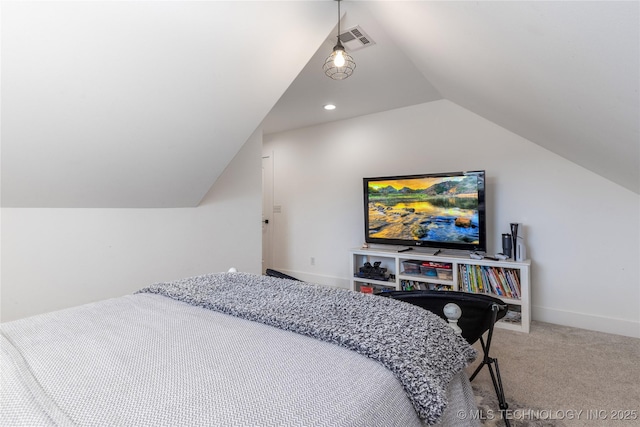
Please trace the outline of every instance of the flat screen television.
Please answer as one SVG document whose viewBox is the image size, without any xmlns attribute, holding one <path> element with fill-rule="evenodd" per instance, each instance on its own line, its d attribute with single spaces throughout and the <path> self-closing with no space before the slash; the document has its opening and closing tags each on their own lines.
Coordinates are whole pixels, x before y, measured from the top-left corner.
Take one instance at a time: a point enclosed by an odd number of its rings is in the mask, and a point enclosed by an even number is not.
<svg viewBox="0 0 640 427">
<path fill-rule="evenodd" d="M 365 239 L 366 243 L 453 249 L 486 252 L 485 194 L 485 171 L 470 171 L 370 178 L 364 178 L 364 211 Z"/>
</svg>

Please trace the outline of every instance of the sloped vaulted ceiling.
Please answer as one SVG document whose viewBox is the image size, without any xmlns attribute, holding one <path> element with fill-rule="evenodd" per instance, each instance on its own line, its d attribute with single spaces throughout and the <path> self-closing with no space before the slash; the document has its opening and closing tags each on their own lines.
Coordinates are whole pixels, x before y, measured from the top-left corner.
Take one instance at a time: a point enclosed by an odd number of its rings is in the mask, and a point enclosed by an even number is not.
<svg viewBox="0 0 640 427">
<path fill-rule="evenodd" d="M 472 1 L 344 1 L 345 27 L 361 25 L 378 44 L 354 53 L 358 66 L 355 75 L 339 83 L 322 76 L 319 62 L 335 43 L 336 1 L 131 1 L 44 2 L 4 1 L 0 3 L 2 41 L 1 106 L 2 207 L 167 207 L 196 206 L 241 146 L 262 122 L 266 131 L 277 131 L 445 98 L 632 191 L 640 194 L 640 1 Z M 323 99 L 349 105 L 321 118 L 314 111 Z"/>
<path fill-rule="evenodd" d="M 3 1 L 1 10 L 2 42 L 2 207 L 172 207 L 195 206 L 336 25 L 336 15 L 334 2 L 305 2 L 175 1 L 35 2 Z"/>
<path fill-rule="evenodd" d="M 292 117 L 299 117 L 302 125 L 317 124 L 318 118 L 302 114 L 312 108 L 307 95 L 312 93 L 320 99 L 330 99 L 342 106 L 341 113 L 332 112 L 333 118 L 345 118 L 405 105 L 445 98 L 529 140 L 636 193 L 640 190 L 640 2 L 634 1 L 344 1 L 345 27 L 357 25 L 363 26 L 378 44 L 352 53 L 358 65 L 354 75 L 339 85 L 330 85 L 318 75 L 317 66 L 310 63 L 283 96 L 264 123 L 266 132 L 282 130 Z M 359 99 L 366 100 L 365 105 L 354 105 Z M 324 54 L 330 50 L 330 44 L 323 47 Z"/>
<path fill-rule="evenodd" d="M 415 2 L 369 2 L 370 11 L 443 97 L 636 193 L 640 193 L 640 1 L 487 1 L 459 2 L 419 1 Z"/>
</svg>

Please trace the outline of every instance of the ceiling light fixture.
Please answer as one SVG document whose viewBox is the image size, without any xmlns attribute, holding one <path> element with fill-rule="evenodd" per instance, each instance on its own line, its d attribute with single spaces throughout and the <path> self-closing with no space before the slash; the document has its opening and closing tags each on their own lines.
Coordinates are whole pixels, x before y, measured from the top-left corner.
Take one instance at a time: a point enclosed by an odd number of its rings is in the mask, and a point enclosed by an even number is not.
<svg viewBox="0 0 640 427">
<path fill-rule="evenodd" d="M 340 23 L 341 19 L 340 10 L 340 0 L 336 0 L 338 3 L 338 30 L 337 43 L 333 49 L 332 53 L 325 61 L 323 68 L 324 71 L 327 76 L 335 80 L 340 80 L 348 78 L 353 72 L 356 66 L 356 65 L 352 58 L 345 50 L 340 39 Z"/>
<path fill-rule="evenodd" d="M 333 104 L 327 104 L 322 107 L 326 110 L 335 110 L 336 108 L 337 107 Z"/>
</svg>

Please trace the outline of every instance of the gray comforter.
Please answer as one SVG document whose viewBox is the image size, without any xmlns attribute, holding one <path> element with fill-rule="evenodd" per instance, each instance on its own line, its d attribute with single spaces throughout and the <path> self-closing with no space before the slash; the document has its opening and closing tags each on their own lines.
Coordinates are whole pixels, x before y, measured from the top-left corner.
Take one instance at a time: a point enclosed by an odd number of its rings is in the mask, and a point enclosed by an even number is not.
<svg viewBox="0 0 640 427">
<path fill-rule="evenodd" d="M 407 378 L 419 374 L 419 369 L 403 373 L 402 363 L 391 366 L 400 353 L 393 348 L 379 349 L 366 339 L 358 346 L 333 326 L 320 327 L 310 326 L 331 312 L 347 320 L 355 315 L 354 304 L 367 307 L 362 314 L 373 313 L 370 302 L 384 299 L 344 291 L 345 303 L 322 301 L 320 287 L 297 283 L 313 299 L 312 309 L 300 310 L 312 314 L 305 320 L 310 332 L 296 331 L 291 315 L 281 316 L 276 306 L 289 310 L 292 299 L 275 290 L 287 282 L 269 278 L 263 284 L 254 277 L 236 273 L 204 276 L 170 284 L 154 285 L 141 293 L 8 323 L 2 325 L 2 386 L 0 390 L 0 425 L 20 425 L 188 426 L 207 425 L 317 425 L 410 426 L 422 423 L 413 407 L 423 406 L 414 395 L 407 399 Z M 431 361 L 420 368 L 423 372 L 443 370 L 425 386 L 436 391 L 435 406 L 423 419 L 432 424 L 442 414 L 455 389 L 466 397 L 455 401 L 456 405 L 470 412 L 468 385 L 460 371 L 472 353 L 456 338 L 450 338 L 444 330 L 436 334 L 453 350 L 419 350 Z M 392 332 L 395 323 L 406 331 L 421 328 L 422 319 L 410 315 L 399 321 L 388 321 L 380 317 L 360 318 L 361 325 L 375 323 L 387 334 Z M 211 302 L 214 294 L 227 303 L 236 296 L 240 299 L 232 304 L 238 312 L 231 316 Z M 261 304 L 266 299 L 282 302 L 251 314 L 248 297 Z M 447 425 L 466 425 L 446 410 Z M 451 368 L 448 351 L 465 356 L 452 358 L 459 368 Z M 262 290 L 248 295 L 240 282 Z M 264 311 L 272 313 L 264 319 L 247 319 Z M 433 347 L 434 338 L 420 337 L 427 347 Z M 366 337 L 371 327 L 356 327 Z M 321 330 L 325 331 L 326 338 L 314 337 Z M 224 287 L 234 291 L 224 298 Z M 201 309 L 207 304 L 219 311 Z M 167 298 L 148 291 L 172 296 Z"/>
</svg>

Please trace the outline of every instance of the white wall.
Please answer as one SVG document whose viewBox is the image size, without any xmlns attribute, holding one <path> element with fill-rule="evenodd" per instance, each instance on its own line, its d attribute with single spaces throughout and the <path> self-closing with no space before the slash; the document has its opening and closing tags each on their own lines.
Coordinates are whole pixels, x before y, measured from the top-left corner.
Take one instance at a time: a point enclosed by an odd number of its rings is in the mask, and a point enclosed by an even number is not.
<svg viewBox="0 0 640 427">
<path fill-rule="evenodd" d="M 638 195 L 558 156 L 446 100 L 442 100 L 343 121 L 265 136 L 264 153 L 274 154 L 274 203 L 282 212 L 273 214 L 273 267 L 303 278 L 330 285 L 348 287 L 349 267 L 348 249 L 361 246 L 363 237 L 362 177 L 482 169 L 487 171 L 487 233 L 489 252 L 500 252 L 500 233 L 506 233 L 510 222 L 524 223 L 529 256 L 532 260 L 532 304 L 534 320 L 640 337 L 640 199 Z"/>
<path fill-rule="evenodd" d="M 130 293 L 152 283 L 225 270 L 234 265 L 240 270 L 259 274 L 261 270 L 261 132 L 256 132 L 240 150 L 197 208 L 157 209 L 72 209 L 2 208 L 2 222 L 1 321 L 8 321 L 36 314 Z"/>
</svg>

